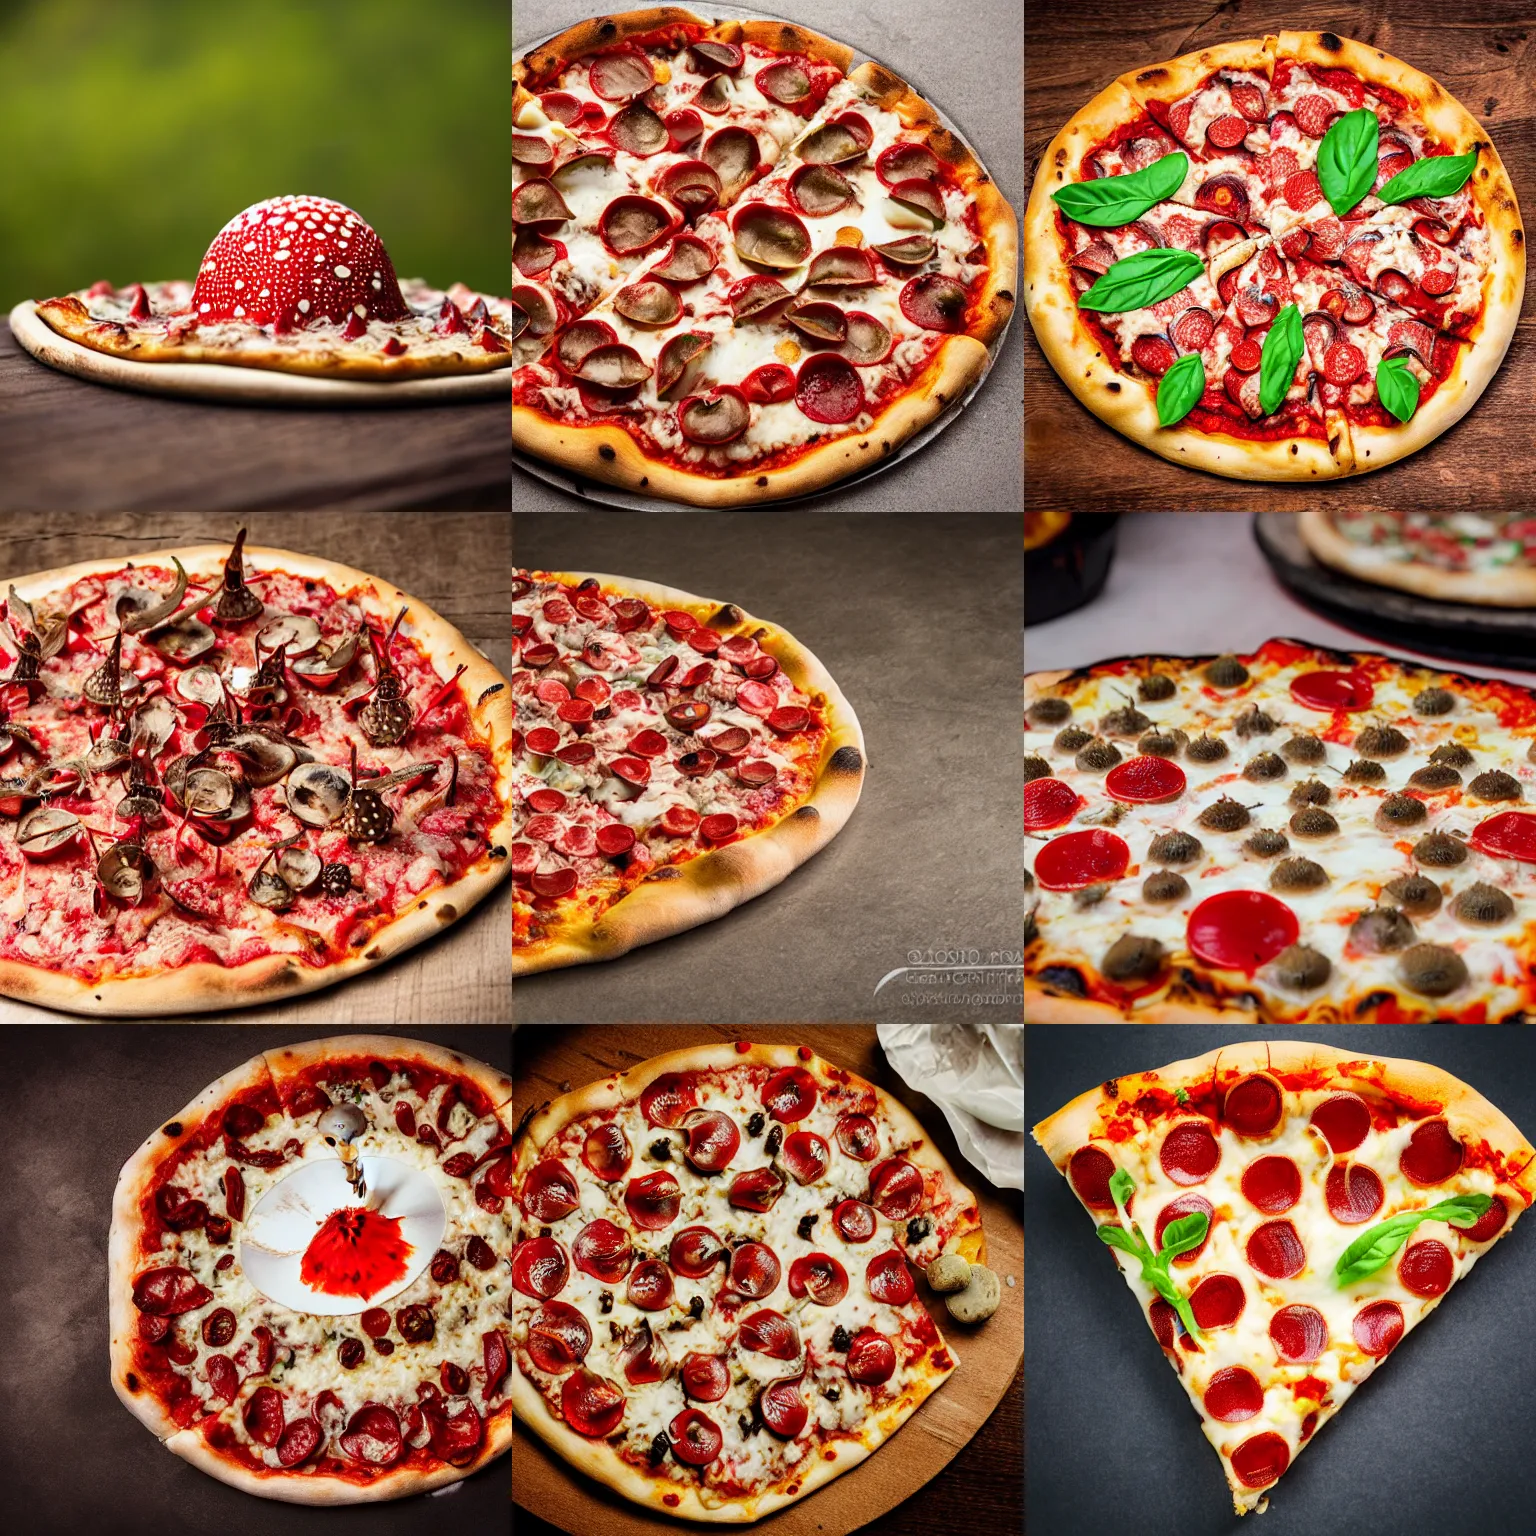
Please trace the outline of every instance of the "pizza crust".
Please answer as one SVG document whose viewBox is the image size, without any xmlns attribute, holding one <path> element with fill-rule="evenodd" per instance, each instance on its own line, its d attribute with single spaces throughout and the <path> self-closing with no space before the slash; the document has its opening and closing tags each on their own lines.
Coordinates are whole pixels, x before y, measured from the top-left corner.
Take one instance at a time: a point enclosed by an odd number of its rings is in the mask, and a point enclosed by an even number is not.
<svg viewBox="0 0 1536 1536">
<path fill-rule="evenodd" d="M 324 581 L 341 593 L 353 593 L 387 624 L 405 606 L 410 632 L 446 676 L 463 662 L 462 683 L 475 723 L 490 745 L 497 768 L 497 792 L 503 804 L 502 819 L 487 832 L 489 851 L 452 884 L 433 888 L 386 926 L 375 931 L 366 947 L 336 965 L 306 966 L 292 954 L 273 954 L 232 968 L 202 962 L 173 970 L 88 982 L 19 961 L 0 959 L 0 995 L 68 1013 L 123 1017 L 158 1016 L 253 1006 L 309 993 L 374 968 L 458 921 L 509 875 L 512 822 L 512 708 L 509 684 L 491 662 L 439 614 L 387 581 L 342 564 L 272 547 L 246 546 L 247 570 L 275 567 L 292 574 Z M 118 571 L 133 561 L 164 563 L 178 557 L 191 574 L 221 570 L 230 550 L 227 545 L 208 544 L 162 549 L 86 562 L 1 582 L 29 599 L 45 596 L 86 577 Z"/>
<path fill-rule="evenodd" d="M 717 603 L 676 589 L 586 573 L 542 573 L 570 586 L 590 578 L 661 608 L 677 608 L 708 616 L 709 625 L 726 633 L 756 634 L 765 631 L 758 641 L 802 692 L 822 698 L 829 729 L 816 782 L 808 798 L 770 827 L 704 853 L 681 865 L 667 865 L 595 919 L 562 920 L 541 940 L 513 946 L 512 976 L 609 959 L 720 917 L 775 886 L 833 839 L 850 818 L 861 794 L 867 764 L 862 729 L 850 704 L 820 660 L 780 627 L 743 613 L 734 605 Z M 740 616 L 732 621 L 723 611 L 728 608 Z M 510 842 L 510 793 L 507 830 Z"/>
<path fill-rule="evenodd" d="M 509 1105 L 512 1094 L 511 1077 L 480 1060 L 436 1044 L 403 1036 L 360 1033 L 306 1041 L 266 1051 L 262 1053 L 275 1089 L 286 1110 L 284 1084 L 309 1068 L 356 1056 L 372 1057 L 385 1061 L 424 1061 L 444 1073 L 465 1077 L 474 1082 L 486 1096 L 493 1112 Z"/>
<path fill-rule="evenodd" d="M 513 82 L 535 92 L 541 89 L 568 64 L 588 54 L 617 47 L 633 39 L 670 28 L 700 28 L 705 36 L 714 36 L 710 21 L 685 8 L 674 6 L 654 6 L 583 20 L 512 63 Z"/>
</svg>

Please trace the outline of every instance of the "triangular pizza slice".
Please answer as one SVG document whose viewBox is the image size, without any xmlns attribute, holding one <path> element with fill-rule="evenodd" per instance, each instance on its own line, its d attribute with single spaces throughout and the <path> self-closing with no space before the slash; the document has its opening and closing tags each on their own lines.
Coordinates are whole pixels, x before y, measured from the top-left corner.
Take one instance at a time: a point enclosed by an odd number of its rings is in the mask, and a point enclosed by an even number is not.
<svg viewBox="0 0 1536 1536">
<path fill-rule="evenodd" d="M 1096 1224 L 1219 1453 L 1238 1514 L 1264 1506 L 1269 1491 L 1320 1428 L 1536 1198 L 1536 1152 L 1505 1115 L 1467 1084 L 1430 1064 L 1283 1040 L 1237 1044 L 1093 1088 L 1035 1127 L 1034 1134 Z"/>
</svg>

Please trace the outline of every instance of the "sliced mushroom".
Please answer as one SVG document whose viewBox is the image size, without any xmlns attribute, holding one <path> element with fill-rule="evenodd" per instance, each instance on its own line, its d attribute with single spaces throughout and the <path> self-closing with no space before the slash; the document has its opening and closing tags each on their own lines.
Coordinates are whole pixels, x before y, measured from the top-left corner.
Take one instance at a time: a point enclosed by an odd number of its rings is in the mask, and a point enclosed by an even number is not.
<svg viewBox="0 0 1536 1536">
<path fill-rule="evenodd" d="M 327 687 L 342 674 L 355 658 L 359 641 L 359 631 L 344 636 L 329 649 L 322 645 L 316 652 L 299 657 L 290 667 L 293 672 L 311 686 L 321 688 Z"/>
<path fill-rule="evenodd" d="M 230 775 L 216 768 L 200 767 L 187 772 L 181 800 L 190 815 L 202 818 L 218 819 L 227 818 L 237 798 L 236 782 Z"/>
<path fill-rule="evenodd" d="M 223 744 L 224 748 L 239 755 L 246 764 L 245 778 L 250 787 L 261 788 L 275 783 L 291 771 L 298 761 L 297 751 L 286 742 L 266 735 L 262 731 L 249 730 L 240 732 Z"/>
<path fill-rule="evenodd" d="M 119 842 L 110 847 L 101 857 L 97 866 L 97 877 L 103 889 L 111 896 L 132 905 L 137 904 L 156 882 L 157 872 L 155 864 L 143 847 L 135 843 Z"/>
<path fill-rule="evenodd" d="M 216 637 L 212 629 L 194 616 L 189 615 L 172 624 L 163 626 L 147 636 L 149 644 L 164 658 L 175 663 L 184 664 L 197 659 L 213 649 L 216 643 Z"/>
<path fill-rule="evenodd" d="M 280 613 L 261 628 L 254 639 L 263 651 L 272 652 L 285 645 L 287 657 L 291 658 L 314 651 L 321 638 L 320 626 L 312 617 Z"/>
<path fill-rule="evenodd" d="M 179 695 L 188 702 L 195 702 L 210 709 L 223 703 L 224 698 L 222 681 L 213 667 L 204 665 L 193 668 L 177 676 L 174 685 Z"/>
<path fill-rule="evenodd" d="M 175 707 L 165 695 L 158 694 L 139 705 L 132 715 L 130 745 L 152 756 L 158 753 L 171 738 L 179 723 Z"/>
<path fill-rule="evenodd" d="M 276 911 L 283 911 L 292 906 L 296 898 L 296 891 L 276 873 L 262 867 L 247 884 L 247 891 L 252 900 L 262 907 Z"/>
<path fill-rule="evenodd" d="M 135 633 L 152 629 L 169 618 L 176 612 L 185 594 L 188 582 L 186 571 L 177 557 L 171 556 L 176 572 L 176 580 L 170 593 L 162 598 L 153 592 L 142 588 L 131 588 L 120 593 L 113 607 L 119 626 L 128 633 Z"/>
<path fill-rule="evenodd" d="M 351 784 L 346 772 L 335 766 L 321 761 L 298 765 L 288 776 L 285 787 L 288 808 L 299 821 L 314 827 L 329 827 L 342 816 L 351 793 Z"/>
<path fill-rule="evenodd" d="M 291 846 L 279 853 L 276 866 L 277 875 L 294 891 L 302 893 L 312 888 L 319 882 L 323 867 L 321 858 L 307 847 Z"/>
<path fill-rule="evenodd" d="M 16 835 L 17 844 L 27 857 L 35 859 L 45 858 L 77 841 L 83 830 L 80 820 L 73 814 L 58 807 L 41 807 L 28 814 L 19 824 Z"/>
</svg>

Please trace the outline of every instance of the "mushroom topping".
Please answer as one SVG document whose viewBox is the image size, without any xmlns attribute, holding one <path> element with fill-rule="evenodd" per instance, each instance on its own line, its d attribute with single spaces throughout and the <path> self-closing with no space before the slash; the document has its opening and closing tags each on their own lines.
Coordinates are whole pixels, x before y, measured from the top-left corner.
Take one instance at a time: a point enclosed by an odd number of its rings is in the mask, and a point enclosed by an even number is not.
<svg viewBox="0 0 1536 1536">
<path fill-rule="evenodd" d="M 137 905 L 158 879 L 156 866 L 143 847 L 136 843 L 123 841 L 115 844 L 102 855 L 97 866 L 97 878 L 102 888 L 111 896 L 130 905 Z"/>
<path fill-rule="evenodd" d="M 1419 874 L 1412 874 L 1392 880 L 1385 888 L 1385 893 L 1399 907 L 1411 917 L 1420 918 L 1431 915 L 1440 908 L 1443 899 L 1441 889 L 1435 882 Z"/>
<path fill-rule="evenodd" d="M 1228 756 L 1229 749 L 1224 741 L 1204 733 L 1190 743 L 1186 749 L 1186 756 L 1192 761 L 1203 763 L 1211 763 L 1223 760 Z"/>
<path fill-rule="evenodd" d="M 264 608 L 262 600 L 246 585 L 242 559 L 247 529 L 241 528 L 238 533 L 230 554 L 225 563 L 223 588 L 214 606 L 215 617 L 222 623 L 232 624 L 244 622 L 260 614 Z"/>
<path fill-rule="evenodd" d="M 255 645 L 270 653 L 284 647 L 288 657 L 292 658 L 313 652 L 321 639 L 320 625 L 312 618 L 305 616 L 279 614 L 264 625 L 255 635 Z"/>
<path fill-rule="evenodd" d="M 1161 702 L 1173 697 L 1177 691 L 1175 681 L 1168 674 L 1151 673 L 1142 678 L 1138 686 L 1138 697 L 1145 702 Z"/>
<path fill-rule="evenodd" d="M 387 841 L 393 831 L 394 813 L 375 791 L 356 782 L 356 750 L 354 746 L 351 755 L 351 791 L 338 825 L 349 841 L 356 843 L 382 843 Z"/>
<path fill-rule="evenodd" d="M 1271 890 L 1284 894 L 1296 894 L 1320 889 L 1328 883 L 1328 876 L 1322 866 L 1310 859 L 1298 857 L 1283 859 L 1275 868 L 1269 881 Z"/>
<path fill-rule="evenodd" d="M 1326 749 L 1322 741 L 1314 736 L 1298 734 L 1291 737 L 1281 748 L 1281 755 L 1292 764 L 1313 765 L 1326 761 Z"/>
<path fill-rule="evenodd" d="M 1239 687 L 1248 682 L 1250 678 L 1248 670 L 1230 653 L 1217 658 L 1207 665 L 1203 672 L 1204 679 L 1213 687 L 1228 689 Z"/>
<path fill-rule="evenodd" d="M 16 838 L 17 845 L 26 856 L 33 859 L 42 859 L 68 846 L 79 838 L 84 828 L 75 815 L 58 807 L 40 807 L 23 818 L 17 827 Z"/>
<path fill-rule="evenodd" d="M 1116 940 L 1105 954 L 1102 970 L 1106 978 L 1121 985 L 1145 982 L 1155 977 L 1163 963 L 1164 953 L 1163 945 L 1155 939 L 1135 934 L 1125 934 Z"/>
<path fill-rule="evenodd" d="M 1268 752 L 1258 754 L 1245 765 L 1242 775 L 1250 781 L 1258 782 L 1273 780 L 1285 777 L 1288 771 L 1284 760 L 1277 754 Z"/>
<path fill-rule="evenodd" d="M 1183 875 L 1171 870 L 1162 869 L 1149 874 L 1143 883 L 1142 892 L 1144 900 L 1157 905 L 1170 904 L 1184 899 L 1190 892 L 1189 884 Z"/>
<path fill-rule="evenodd" d="M 1075 755 L 1075 767 L 1084 772 L 1104 773 L 1122 762 L 1122 754 L 1115 746 L 1100 739 L 1093 739 Z"/>
<path fill-rule="evenodd" d="M 148 642 L 161 656 L 170 661 L 181 664 L 193 661 L 211 651 L 216 643 L 216 637 L 212 629 L 194 616 L 188 615 L 147 635 Z"/>
<path fill-rule="evenodd" d="M 227 817 L 236 802 L 236 784 L 230 775 L 216 768 L 202 767 L 188 771 L 180 798 L 189 815 L 204 818 L 217 819 Z"/>
<path fill-rule="evenodd" d="M 1273 858 L 1287 852 L 1289 848 L 1289 842 L 1285 835 L 1277 830 L 1265 828 L 1259 828 L 1242 844 L 1244 852 L 1251 856 L 1264 859 Z"/>
<path fill-rule="evenodd" d="M 351 781 L 343 770 L 329 763 L 311 762 L 298 765 L 289 773 L 285 786 L 288 809 L 300 821 L 307 825 L 321 828 L 330 826 L 342 816 L 351 792 Z"/>
<path fill-rule="evenodd" d="M 1421 942 L 1409 948 L 1401 958 L 1400 973 L 1406 986 L 1419 995 L 1435 998 L 1447 996 L 1466 984 L 1469 972 L 1461 956 L 1449 947 Z"/>
<path fill-rule="evenodd" d="M 240 756 L 245 766 L 245 780 L 251 787 L 260 788 L 275 783 L 289 773 L 298 760 L 298 752 L 285 741 L 269 736 L 258 730 L 246 730 L 232 736 L 223 744 L 226 749 Z"/>
<path fill-rule="evenodd" d="M 315 651 L 301 656 L 291 664 L 291 670 L 310 687 L 321 689 L 329 688 L 355 659 L 360 636 L 359 632 L 351 632 L 330 646 L 322 645 Z"/>
<path fill-rule="evenodd" d="M 1378 808 L 1374 820 L 1379 831 L 1392 832 L 1424 822 L 1427 818 L 1427 811 L 1423 802 L 1414 797 L 1399 793 L 1387 796 Z"/>
<path fill-rule="evenodd" d="M 284 849 L 279 853 L 276 864 L 276 873 L 293 891 L 301 893 L 310 889 L 320 882 L 324 867 L 319 856 L 306 847 L 294 845 Z"/>
<path fill-rule="evenodd" d="M 185 594 L 188 582 L 187 574 L 178 558 L 171 556 L 176 572 L 176 580 L 170 593 L 163 598 L 143 588 L 129 588 L 118 594 L 113 611 L 119 625 L 124 632 L 133 633 L 152 629 L 171 617 L 177 610 Z"/>
<path fill-rule="evenodd" d="M 1468 851 L 1466 844 L 1460 839 L 1444 832 L 1432 832 L 1419 839 L 1413 850 L 1413 858 L 1420 864 L 1432 867 L 1447 868 L 1457 866 L 1466 860 Z"/>
<path fill-rule="evenodd" d="M 1149 861 L 1157 864 L 1181 866 L 1193 863 L 1202 856 L 1204 849 L 1199 839 L 1185 831 L 1172 831 L 1160 834 L 1153 839 L 1148 852 Z"/>
<path fill-rule="evenodd" d="M 1278 983 L 1289 990 L 1300 992 L 1310 991 L 1325 985 L 1333 969 L 1327 956 L 1309 946 L 1294 944 L 1282 950 L 1272 963 L 1272 969 Z"/>
<path fill-rule="evenodd" d="M 1492 927 L 1508 922 L 1514 915 L 1514 902 L 1507 892 L 1485 882 L 1478 882 L 1461 892 L 1452 903 L 1452 911 L 1457 918 L 1471 926 Z"/>
<path fill-rule="evenodd" d="M 178 719 L 175 707 L 165 695 L 160 694 L 139 704 L 131 719 L 130 744 L 132 748 L 150 756 L 160 751 L 171 738 L 177 727 Z"/>
<path fill-rule="evenodd" d="M 1350 927 L 1350 942 L 1359 950 L 1366 953 L 1392 953 L 1406 949 L 1416 941 L 1417 935 L 1410 920 L 1403 912 L 1393 907 L 1379 907 L 1363 912 Z"/>
<path fill-rule="evenodd" d="M 1072 709 L 1068 701 L 1058 696 L 1047 696 L 1037 700 L 1026 708 L 1026 720 L 1029 725 L 1040 727 L 1063 724 L 1071 717 Z"/>
<path fill-rule="evenodd" d="M 1223 796 L 1202 811 L 1196 821 L 1205 830 L 1227 832 L 1239 830 L 1249 825 L 1251 817 L 1248 808 L 1229 797 Z"/>
<path fill-rule="evenodd" d="M 1095 739 L 1088 731 L 1076 726 L 1066 726 L 1054 737 L 1053 744 L 1057 750 L 1074 753 Z"/>
<path fill-rule="evenodd" d="M 794 215 L 761 202 L 747 204 L 734 215 L 732 225 L 737 253 L 743 260 L 780 270 L 790 270 L 803 264 L 811 254 L 812 242 L 804 224 Z"/>
<path fill-rule="evenodd" d="M 296 898 L 295 890 L 277 874 L 267 869 L 264 864 L 247 884 L 247 891 L 252 900 L 265 908 L 275 911 L 284 911 L 292 906 Z"/>
</svg>

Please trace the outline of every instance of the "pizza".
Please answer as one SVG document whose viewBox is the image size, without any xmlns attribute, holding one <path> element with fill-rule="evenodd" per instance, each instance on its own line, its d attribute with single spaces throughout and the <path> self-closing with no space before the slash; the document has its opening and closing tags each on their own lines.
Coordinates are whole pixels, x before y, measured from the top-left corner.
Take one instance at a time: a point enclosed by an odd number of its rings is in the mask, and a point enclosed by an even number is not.
<svg viewBox="0 0 1536 1536">
<path fill-rule="evenodd" d="M 343 565 L 281 550 L 246 548 L 242 529 L 232 548 L 207 545 L 91 561 L 5 583 L 0 626 L 0 994 L 68 1012 L 156 1016 L 256 1004 L 313 990 L 368 969 L 454 924 L 507 875 L 513 768 L 507 680 L 437 613 L 388 583 Z"/>
<path fill-rule="evenodd" d="M 1246 480 L 1320 479 L 1377 469 L 1425 446 L 1466 414 L 1493 377 L 1514 334 L 1524 289 L 1525 241 L 1513 187 L 1485 130 L 1437 81 L 1376 48 L 1326 32 L 1286 32 L 1220 45 L 1121 76 L 1071 118 L 1041 158 L 1026 217 L 1026 308 L 1045 356 L 1076 397 L 1108 425 L 1173 462 Z"/>
<path fill-rule="evenodd" d="M 1266 1506 L 1268 1493 L 1314 1435 L 1536 1199 L 1536 1152 L 1506 1116 L 1473 1088 L 1430 1063 L 1349 1053 L 1326 1045 L 1279 1041 L 1236 1044 L 1094 1087 L 1033 1128 L 1035 1137 L 1095 1222 L 1220 1457 L 1238 1515 Z M 1468 1455 L 1474 1454 L 1476 1426 L 1469 1423 Z M 1421 1455 L 1420 1445 L 1403 1445 L 1401 1456 Z"/>
<path fill-rule="evenodd" d="M 149 1134 L 121 1171 L 114 1197 L 109 1256 L 112 1381 L 120 1399 L 171 1451 L 213 1477 L 257 1496 L 295 1503 L 338 1504 L 404 1497 L 461 1480 L 509 1449 L 510 1079 L 486 1064 L 426 1042 L 359 1034 L 312 1041 L 259 1054 L 224 1075 Z M 308 1166 L 338 1156 L 325 1114 L 335 1105 L 355 1106 L 363 1126 L 347 1149 L 369 1160 L 380 1188 L 321 1220 L 301 1262 L 320 1261 L 313 1305 L 302 1309 L 270 1298 L 251 1279 L 263 1200 Z M 428 1255 L 407 1242 L 386 1190 L 389 1167 L 416 1170 L 444 1213 L 441 1244 Z M 346 1237 L 334 1246 L 325 1239 L 334 1224 Z"/>
<path fill-rule="evenodd" d="M 48 363 L 93 376 L 92 355 L 148 367 L 103 376 L 157 387 L 155 371 L 203 365 L 260 370 L 332 381 L 392 382 L 483 375 L 511 368 L 514 308 L 508 299 L 473 292 L 461 283 L 441 291 L 420 280 L 399 281 L 379 235 L 356 212 L 329 198 L 286 196 L 263 200 L 238 214 L 213 238 L 193 283 L 181 280 L 116 287 L 106 280 L 64 296 L 18 306 L 10 321 L 20 343 Z M 206 383 L 209 375 L 198 374 L 189 383 Z"/>
<path fill-rule="evenodd" d="M 516 1417 L 572 1465 L 639 1504 L 682 1519 L 748 1523 L 805 1496 L 861 1462 L 896 1432 L 959 1365 L 919 1298 L 909 1266 L 925 1271 L 943 1258 L 980 1264 L 986 1246 L 976 1203 L 921 1126 L 896 1099 L 804 1047 L 739 1042 L 673 1051 L 544 1104 L 513 1140 L 512 1401 Z"/>
<path fill-rule="evenodd" d="M 852 68 L 853 50 L 799 26 L 772 20 L 712 21 L 668 5 L 586 20 L 513 65 L 513 443 L 590 479 L 700 506 L 744 505 L 812 492 L 881 461 L 963 396 L 983 375 L 1014 308 L 1017 217 L 973 153 L 913 88 L 874 61 Z"/>
<path fill-rule="evenodd" d="M 513 770 L 510 859 L 514 883 L 513 975 L 605 959 L 714 919 L 775 885 L 829 842 L 846 823 L 859 799 L 866 767 L 862 733 L 855 713 L 819 660 L 787 632 L 738 608 L 666 587 L 607 576 L 513 571 Z"/>
<path fill-rule="evenodd" d="M 1536 517 L 1520 513 L 1307 510 L 1300 515 L 1298 526 L 1305 545 L 1320 562 L 1367 582 L 1393 587 L 1432 599 L 1504 607 L 1536 607 Z"/>
<path fill-rule="evenodd" d="M 1025 748 L 1026 911 L 1025 1016 L 1028 1021 L 1536 1023 L 1536 692 L 1509 682 L 1445 672 L 1375 654 L 1334 652 L 1276 638 L 1246 656 L 1120 658 L 1070 672 L 1027 674 Z"/>
</svg>

